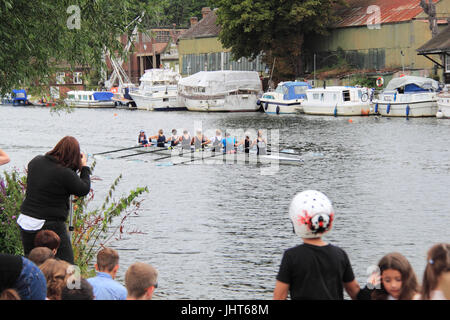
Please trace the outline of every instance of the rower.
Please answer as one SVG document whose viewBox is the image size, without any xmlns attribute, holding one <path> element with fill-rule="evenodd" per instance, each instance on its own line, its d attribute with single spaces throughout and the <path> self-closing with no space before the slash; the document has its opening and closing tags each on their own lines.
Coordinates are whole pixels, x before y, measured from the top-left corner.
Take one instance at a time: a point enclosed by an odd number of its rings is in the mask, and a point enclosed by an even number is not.
<svg viewBox="0 0 450 320">
<path fill-rule="evenodd" d="M 212 147 L 211 151 L 214 152 L 220 152 L 222 149 L 223 145 L 222 140 L 223 140 L 222 135 L 222 133 L 220 129 L 218 129 L 217 128 L 215 137 L 213 137 L 209 140 L 212 142 Z"/>
<path fill-rule="evenodd" d="M 141 130 L 138 137 L 138 144 L 143 145 L 144 145 L 144 146 L 149 144 L 149 143 L 146 136 L 145 131 Z"/>
<path fill-rule="evenodd" d="M 208 143 L 212 142 L 203 135 L 201 130 L 197 130 L 196 132 L 196 136 L 193 137 L 191 141 L 191 145 L 194 145 L 195 150 L 203 150 L 205 145 L 210 144 Z"/>
<path fill-rule="evenodd" d="M 256 139 L 255 139 L 250 147 L 251 149 L 256 143 L 257 149 L 257 155 L 266 155 L 267 153 L 267 142 L 265 138 L 264 139 L 262 130 L 258 130 L 258 135 Z"/>
<path fill-rule="evenodd" d="M 152 140 L 150 139 L 156 139 L 157 141 L 157 147 L 165 147 L 165 142 L 166 144 L 167 140 L 163 133 L 163 129 L 159 129 L 158 134 L 158 135 L 153 136 L 148 139 Z"/>
<path fill-rule="evenodd" d="M 236 140 L 233 136 L 232 138 L 229 132 L 227 132 L 224 139 L 222 141 L 224 148 L 224 153 L 230 154 L 232 153 L 236 153 L 235 147 L 236 145 Z"/>
<path fill-rule="evenodd" d="M 237 142 L 236 147 L 241 146 L 239 145 L 244 145 L 244 150 L 245 154 L 249 154 L 249 153 L 251 146 L 252 142 L 248 133 L 246 133 L 245 138 L 238 143 Z"/>
<path fill-rule="evenodd" d="M 171 145 L 171 147 L 173 147 L 179 144 L 180 143 L 179 138 L 179 136 L 177 134 L 177 130 L 175 129 L 172 130 L 172 134 L 171 137 L 167 140 L 170 141 Z"/>
<path fill-rule="evenodd" d="M 188 131 L 189 130 L 184 130 L 183 133 L 183 135 L 179 137 L 179 143 L 181 143 L 181 146 L 182 150 L 186 150 L 190 151 L 191 149 L 191 137 Z"/>
</svg>

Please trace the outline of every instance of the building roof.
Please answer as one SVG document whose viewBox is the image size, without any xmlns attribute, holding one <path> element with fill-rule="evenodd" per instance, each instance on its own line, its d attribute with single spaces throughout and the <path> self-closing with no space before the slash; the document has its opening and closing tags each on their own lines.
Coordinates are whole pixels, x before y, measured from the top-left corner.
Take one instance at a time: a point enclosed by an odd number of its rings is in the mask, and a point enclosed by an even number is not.
<svg viewBox="0 0 450 320">
<path fill-rule="evenodd" d="M 395 23 L 407 21 L 410 21 L 423 12 L 423 9 L 420 5 L 420 0 L 347 0 L 348 6 L 346 7 L 340 7 L 336 10 L 337 16 L 343 17 L 333 26 L 337 28 L 360 26 L 364 26 L 370 23 L 375 24 L 379 21 L 375 21 L 376 14 L 375 10 L 379 8 L 380 17 L 379 22 L 380 24 L 389 23 Z M 441 0 L 433 0 L 434 4 Z M 378 6 L 376 7 L 369 8 L 372 6 Z"/>
<path fill-rule="evenodd" d="M 450 52 L 450 25 L 444 29 L 437 35 L 422 46 L 416 50 L 421 54 L 429 54 L 445 52 Z"/>
<path fill-rule="evenodd" d="M 217 16 L 215 12 L 218 9 L 214 9 L 196 24 L 182 34 L 178 39 L 192 39 L 197 38 L 214 37 L 218 37 L 221 27 L 216 24 Z"/>
</svg>

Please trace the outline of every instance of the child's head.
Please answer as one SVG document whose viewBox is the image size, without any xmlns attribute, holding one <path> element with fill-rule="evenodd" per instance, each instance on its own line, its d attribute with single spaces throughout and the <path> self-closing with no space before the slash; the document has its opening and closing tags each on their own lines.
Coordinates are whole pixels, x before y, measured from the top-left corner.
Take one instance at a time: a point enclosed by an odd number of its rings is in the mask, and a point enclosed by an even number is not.
<svg viewBox="0 0 450 320">
<path fill-rule="evenodd" d="M 97 262 L 96 266 L 98 271 L 103 272 L 113 272 L 113 273 L 117 272 L 119 261 L 119 257 L 117 251 L 113 249 L 109 248 L 104 248 L 98 252 L 97 257 Z"/>
<path fill-rule="evenodd" d="M 28 256 L 28 259 L 35 263 L 38 266 L 42 265 L 45 261 L 51 258 L 55 257 L 54 253 L 50 248 L 46 247 L 34 247 L 30 252 Z"/>
<path fill-rule="evenodd" d="M 293 199 L 290 205 L 289 214 L 296 234 L 305 239 L 320 238 L 322 235 L 331 230 L 334 218 L 334 210 L 331 201 L 321 192 L 313 190 L 308 190 L 297 194 Z"/>
<path fill-rule="evenodd" d="M 431 292 L 437 288 L 440 276 L 444 273 L 450 271 L 450 244 L 440 243 L 442 244 L 437 244 L 430 248 L 427 255 L 427 264 L 424 272 L 423 279 L 421 294 L 423 300 L 429 300 L 430 298 Z"/>
<path fill-rule="evenodd" d="M 411 300 L 418 291 L 418 285 L 417 278 L 413 269 L 408 260 L 402 254 L 394 252 L 386 255 L 379 261 L 378 266 L 380 271 L 381 281 L 381 290 L 376 290 L 373 294 L 373 298 L 377 300 L 386 300 L 390 294 L 394 299 L 401 300 Z"/>
<path fill-rule="evenodd" d="M 36 235 L 34 242 L 34 246 L 37 247 L 46 247 L 52 250 L 55 255 L 60 245 L 60 237 L 54 231 L 50 230 L 40 230 Z"/>
</svg>

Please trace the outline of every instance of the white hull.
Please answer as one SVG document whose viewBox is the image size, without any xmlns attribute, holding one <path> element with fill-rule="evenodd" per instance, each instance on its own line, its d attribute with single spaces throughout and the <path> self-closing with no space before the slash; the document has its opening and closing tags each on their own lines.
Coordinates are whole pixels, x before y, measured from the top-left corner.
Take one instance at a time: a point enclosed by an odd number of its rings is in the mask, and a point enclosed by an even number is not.
<svg viewBox="0 0 450 320">
<path fill-rule="evenodd" d="M 216 112 L 234 112 L 257 111 L 260 107 L 256 104 L 257 100 L 257 96 L 254 94 L 230 94 L 232 95 L 212 96 L 196 96 L 180 95 L 179 100 L 179 106 L 184 104 L 189 111 Z"/>
<path fill-rule="evenodd" d="M 130 95 L 136 103 L 137 109 L 151 111 L 156 110 L 154 111 L 163 110 L 179 110 L 176 93 L 171 92 L 167 95 L 159 95 L 161 96 L 153 95 L 143 95 L 137 92 L 129 92 Z"/>
<path fill-rule="evenodd" d="M 430 101 L 416 102 L 410 103 L 382 102 L 379 101 L 375 102 L 375 110 L 379 110 L 377 112 L 383 116 L 390 117 L 435 117 L 438 109 L 436 100 L 428 100 Z M 378 108 L 376 105 L 378 102 Z"/>
<path fill-rule="evenodd" d="M 303 110 L 302 105 L 301 107 L 301 102 L 296 103 L 294 102 L 289 102 L 289 100 L 278 101 L 276 100 L 271 100 L 271 101 L 260 99 L 264 112 L 268 114 L 294 114 L 298 112 L 302 112 Z"/>
<path fill-rule="evenodd" d="M 65 102 L 67 106 L 78 108 L 115 108 L 115 106 L 114 101 L 97 102 L 81 101 L 70 101 L 66 99 Z"/>
<path fill-rule="evenodd" d="M 438 96 L 438 102 L 437 100 L 438 109 L 438 113 L 435 115 L 438 116 L 441 118 L 450 118 L 450 94 L 447 94 L 445 95 Z M 440 111 L 440 115 L 439 113 Z"/>
<path fill-rule="evenodd" d="M 349 103 L 333 105 L 316 103 L 305 101 L 302 105 L 304 114 L 313 115 L 325 115 L 348 116 L 354 116 L 369 115 L 372 106 L 368 103 Z"/>
</svg>

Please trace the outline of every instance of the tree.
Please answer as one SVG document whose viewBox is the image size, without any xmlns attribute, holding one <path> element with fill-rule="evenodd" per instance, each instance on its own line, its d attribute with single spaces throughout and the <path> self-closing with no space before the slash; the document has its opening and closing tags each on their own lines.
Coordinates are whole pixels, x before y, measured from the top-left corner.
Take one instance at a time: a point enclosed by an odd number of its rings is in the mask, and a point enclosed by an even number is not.
<svg viewBox="0 0 450 320">
<path fill-rule="evenodd" d="M 265 60 L 270 66 L 276 58 L 275 70 L 279 78 L 290 78 L 301 75 L 303 71 L 302 53 L 305 35 L 312 33 L 321 34 L 327 34 L 327 29 L 335 20 L 333 13 L 333 7 L 337 4 L 345 4 L 344 0 L 222 0 L 217 0 L 216 3 L 219 8 L 217 13 L 218 21 L 222 28 L 219 38 L 226 48 L 230 48 L 234 59 L 245 57 L 253 59 L 262 52 L 265 54 Z"/>
<path fill-rule="evenodd" d="M 174 23 L 180 27 L 189 27 L 190 25 L 189 21 L 191 17 L 201 18 L 201 9 L 212 5 L 212 0 L 161 0 L 160 4 L 162 9 L 161 25 L 170 25 Z"/>
<path fill-rule="evenodd" d="M 0 51 L 0 94 L 7 92 L 17 86 L 23 86 L 37 80 L 41 83 L 45 83 L 53 74 L 58 63 L 64 62 L 73 66 L 77 65 L 86 66 L 100 70 L 104 64 L 103 58 L 106 48 L 112 52 L 121 52 L 123 46 L 120 42 L 119 36 L 126 34 L 131 35 L 134 25 L 139 23 L 142 25 L 151 24 L 160 11 L 155 1 L 131 0 L 32 0 L 0 0 L 0 37 L 2 41 L 2 47 Z M 136 19 L 142 12 L 146 12 L 145 18 L 140 22 Z"/>
</svg>

